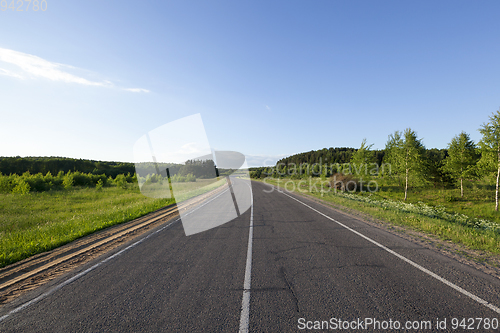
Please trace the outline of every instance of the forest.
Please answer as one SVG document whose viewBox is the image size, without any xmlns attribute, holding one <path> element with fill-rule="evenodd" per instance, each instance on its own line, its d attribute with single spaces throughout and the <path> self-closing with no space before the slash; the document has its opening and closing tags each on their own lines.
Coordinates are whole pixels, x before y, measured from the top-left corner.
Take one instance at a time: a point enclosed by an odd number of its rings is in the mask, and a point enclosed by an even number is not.
<svg viewBox="0 0 500 333">
<path fill-rule="evenodd" d="M 44 175 L 49 172 L 56 176 L 61 170 L 63 173 L 79 171 L 83 173 L 91 173 L 97 175 L 103 174 L 107 177 L 115 177 L 119 174 L 135 173 L 135 167 L 133 163 L 119 162 L 111 162 L 69 158 L 61 157 L 0 157 L 0 173 L 7 175 L 14 174 L 21 175 L 26 172 L 33 174 L 41 173 Z"/>
</svg>

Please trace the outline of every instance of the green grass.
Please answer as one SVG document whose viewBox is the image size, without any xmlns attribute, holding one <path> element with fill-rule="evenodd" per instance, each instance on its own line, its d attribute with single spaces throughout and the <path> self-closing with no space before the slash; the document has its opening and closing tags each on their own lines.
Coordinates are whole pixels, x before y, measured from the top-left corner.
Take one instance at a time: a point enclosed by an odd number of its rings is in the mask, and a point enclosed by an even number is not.
<svg viewBox="0 0 500 333">
<path fill-rule="evenodd" d="M 500 223 L 498 223 L 498 213 L 494 211 L 494 205 L 491 201 L 490 189 L 477 189 L 475 194 L 471 193 L 464 205 L 462 201 L 448 201 L 446 195 L 455 194 L 455 190 L 451 190 L 443 195 L 442 190 L 428 189 L 421 190 L 420 193 L 410 192 L 408 203 L 403 203 L 400 190 L 386 191 L 381 187 L 382 191 L 375 193 L 344 194 L 340 192 L 335 193 L 331 191 L 322 194 L 320 186 L 310 187 L 309 179 L 299 184 L 299 180 L 282 179 L 280 183 L 282 187 L 288 182 L 287 190 L 293 190 L 330 202 L 342 209 L 359 211 L 378 219 L 397 225 L 409 227 L 414 230 L 437 236 L 441 239 L 464 245 L 472 249 L 484 251 L 494 254 L 500 254 Z M 278 185 L 277 179 L 266 179 L 267 183 Z M 484 208 L 478 208 L 466 208 L 475 204 Z M 313 178 L 312 183 L 320 184 L 320 180 Z M 475 195 L 477 201 L 471 201 Z M 491 210 L 485 208 L 493 205 Z M 474 202 L 467 206 L 466 202 Z M 448 203 L 441 207 L 440 203 Z M 487 221 L 477 219 L 483 219 L 489 217 Z M 442 196 L 442 201 L 438 200 Z"/>
<path fill-rule="evenodd" d="M 100 190 L 93 188 L 80 188 L 76 187 L 70 190 L 30 193 L 26 195 L 0 194 L 0 267 L 4 266 L 42 252 L 47 251 L 72 241 L 78 238 L 113 225 L 129 221 L 165 206 L 173 203 L 173 199 L 152 199 L 141 194 L 137 186 L 128 185 L 126 189 L 119 187 L 105 187 Z"/>
<path fill-rule="evenodd" d="M 150 198 L 156 193 L 160 197 L 168 191 L 168 183 L 161 184 L 155 184 L 149 188 L 147 197 L 140 192 L 137 183 L 120 186 L 104 187 L 100 189 L 81 187 L 73 187 L 68 190 L 58 190 L 42 192 L 32 192 L 24 195 L 12 194 L 0 194 L 0 268 L 7 265 L 42 252 L 47 251 L 70 242 L 76 239 L 113 225 L 129 221 L 173 203 L 173 199 Z M 206 193 L 226 183 L 225 178 L 218 179 L 199 179 L 195 182 L 178 183 L 174 184 L 176 199 L 178 203 L 200 194 Z"/>
<path fill-rule="evenodd" d="M 454 189 L 452 188 L 444 189 L 424 187 L 416 187 L 409 190 L 407 202 L 412 203 L 422 202 L 434 206 L 439 205 L 450 211 L 461 213 L 471 217 L 486 219 L 500 223 L 500 213 L 495 211 L 495 191 L 494 186 L 483 182 L 479 183 L 466 182 L 464 192 L 464 197 L 460 197 L 460 189 Z M 401 200 L 404 196 L 402 188 L 397 186 L 382 185 L 377 193 L 380 198 L 396 200 Z"/>
</svg>

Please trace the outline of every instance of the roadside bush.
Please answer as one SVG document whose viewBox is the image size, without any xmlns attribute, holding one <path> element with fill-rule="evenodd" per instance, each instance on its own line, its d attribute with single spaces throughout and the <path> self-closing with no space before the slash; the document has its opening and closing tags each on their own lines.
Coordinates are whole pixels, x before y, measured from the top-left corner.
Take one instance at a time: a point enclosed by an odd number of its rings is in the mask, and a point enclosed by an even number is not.
<svg viewBox="0 0 500 333">
<path fill-rule="evenodd" d="M 30 186 L 24 179 L 18 178 L 17 183 L 13 189 L 12 192 L 14 194 L 25 195 L 29 193 L 31 188 L 30 187 Z"/>
<path fill-rule="evenodd" d="M 98 175 L 94 174 L 92 174 L 92 184 L 98 185 L 96 184 L 100 181 L 104 186 L 110 185 L 108 183 L 108 179 L 105 174 Z"/>
<path fill-rule="evenodd" d="M 73 174 L 70 172 L 69 172 L 63 177 L 63 181 L 62 184 L 65 189 L 69 189 L 74 185 L 74 181 Z"/>
<path fill-rule="evenodd" d="M 28 172 L 26 172 L 21 176 L 23 180 L 29 184 L 31 191 L 41 192 L 49 190 L 51 186 L 50 181 L 48 184 L 45 180 L 44 176 L 40 173 L 32 175 Z"/>
<path fill-rule="evenodd" d="M 171 177 L 171 181 L 174 182 L 194 182 L 196 181 L 196 177 L 191 173 L 188 174 L 184 176 L 177 174 Z"/>
<path fill-rule="evenodd" d="M 11 193 L 15 185 L 12 181 L 13 176 L 9 176 L 3 175 L 0 173 L 0 193 Z"/>
<path fill-rule="evenodd" d="M 127 183 L 134 183 L 138 181 L 137 176 L 137 174 L 132 175 L 129 173 L 127 173 L 126 178 Z"/>
<path fill-rule="evenodd" d="M 154 183 L 158 183 L 162 184 L 163 182 L 163 178 L 161 175 L 153 174 L 151 175 L 147 175 L 145 183 L 146 185 L 150 185 Z"/>
<path fill-rule="evenodd" d="M 127 183 L 126 176 L 122 174 L 120 174 L 116 176 L 114 180 L 115 185 L 122 188 L 126 188 L 127 187 Z"/>
<path fill-rule="evenodd" d="M 78 171 L 77 171 L 73 173 L 74 186 L 91 186 L 95 185 L 92 178 L 92 174 L 85 174 Z"/>
<path fill-rule="evenodd" d="M 16 187 L 15 193 L 25 193 L 27 188 L 29 192 L 42 192 L 57 189 L 69 189 L 75 186 L 79 186 L 96 187 L 99 182 L 101 188 L 114 183 L 113 177 L 108 179 L 106 175 L 102 174 L 100 175 L 89 173 L 86 174 L 78 171 L 65 173 L 61 171 L 55 176 L 48 172 L 44 175 L 42 173 L 32 174 L 28 171 L 21 175 L 13 174 L 7 176 L 0 173 L 0 193 L 13 193 Z M 117 176 L 119 186 L 126 188 L 128 183 L 137 179 L 134 173 L 133 177 L 131 174 L 124 175 L 122 174 Z"/>
<path fill-rule="evenodd" d="M 185 177 L 186 180 L 184 181 L 189 182 L 196 182 L 196 177 L 192 174 L 187 174 Z"/>
<path fill-rule="evenodd" d="M 59 174 L 56 176 L 54 176 L 50 173 L 52 172 L 47 172 L 47 173 L 43 178 L 45 183 L 49 184 L 49 189 L 53 189 L 58 187 L 62 185 L 62 183 L 63 173 L 60 177 Z"/>
<path fill-rule="evenodd" d="M 73 179 L 73 186 L 83 186 L 94 187 L 100 179 L 102 181 L 103 185 L 104 186 L 108 184 L 108 179 L 104 174 L 100 175 L 98 175 L 90 173 L 84 173 L 77 171 L 73 173 L 71 173 L 71 175 Z M 69 172 L 65 177 L 68 176 Z"/>
<path fill-rule="evenodd" d="M 176 174 L 172 176 L 171 179 L 172 182 L 183 182 L 185 181 L 185 177 L 179 174 Z"/>
</svg>

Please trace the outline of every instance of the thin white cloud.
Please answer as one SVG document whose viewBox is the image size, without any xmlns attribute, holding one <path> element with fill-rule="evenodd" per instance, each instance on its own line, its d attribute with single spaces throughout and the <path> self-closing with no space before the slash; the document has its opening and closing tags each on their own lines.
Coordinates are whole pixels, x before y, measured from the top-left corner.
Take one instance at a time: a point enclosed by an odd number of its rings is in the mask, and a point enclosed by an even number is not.
<svg viewBox="0 0 500 333">
<path fill-rule="evenodd" d="M 36 56 L 8 49 L 0 48 L 0 61 L 12 64 L 20 68 L 23 72 L 23 74 L 34 77 L 40 77 L 55 81 L 62 81 L 68 83 L 74 83 L 95 86 L 105 86 L 110 84 L 106 82 L 95 82 L 74 75 L 60 69 L 73 67 L 51 62 Z M 21 74 L 16 74 L 21 76 Z"/>
<path fill-rule="evenodd" d="M 0 48 L 0 61 L 16 66 L 21 71 L 15 72 L 8 70 L 0 69 L 0 74 L 2 75 L 20 78 L 29 78 L 38 77 L 48 79 L 52 81 L 56 81 L 79 84 L 89 86 L 114 87 L 113 83 L 107 80 L 101 81 L 92 81 L 76 75 L 69 73 L 68 70 L 75 69 L 75 67 L 46 60 L 37 56 L 16 51 L 8 49 Z M 124 90 L 134 92 L 149 92 L 148 90 L 140 88 L 120 88 Z"/>
<path fill-rule="evenodd" d="M 13 77 L 20 79 L 24 79 L 24 77 L 18 74 L 8 70 L 1 68 L 0 69 L 0 75 L 8 76 Z"/>
<path fill-rule="evenodd" d="M 267 105 L 265 105 L 266 109 L 270 111 L 272 109 Z"/>
<path fill-rule="evenodd" d="M 140 88 L 124 88 L 123 90 L 131 92 L 142 93 L 148 93 L 151 91 L 146 89 Z"/>
</svg>

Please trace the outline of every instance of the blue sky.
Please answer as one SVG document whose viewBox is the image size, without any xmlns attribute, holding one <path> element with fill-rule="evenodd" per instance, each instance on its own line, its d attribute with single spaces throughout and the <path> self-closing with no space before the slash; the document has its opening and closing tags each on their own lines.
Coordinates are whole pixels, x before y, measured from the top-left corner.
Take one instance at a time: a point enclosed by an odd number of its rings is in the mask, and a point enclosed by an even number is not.
<svg viewBox="0 0 500 333">
<path fill-rule="evenodd" d="M 476 142 L 481 138 L 477 130 L 500 105 L 500 27 L 498 23 L 499 1 L 143 1 L 66 1 L 46 0 L 47 11 L 0 11 L 0 156 L 61 156 L 102 160 L 133 161 L 132 145 L 144 134 L 163 124 L 197 113 L 201 113 L 211 147 L 218 150 L 235 150 L 247 155 L 251 165 L 269 164 L 283 156 L 328 147 L 358 147 L 364 137 L 378 149 L 383 149 L 390 133 L 410 127 L 415 130 L 427 148 L 445 148 L 454 135 L 466 130 Z"/>
</svg>

